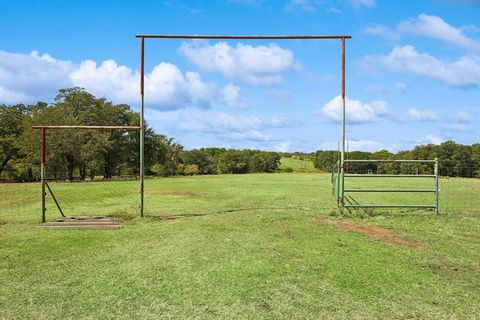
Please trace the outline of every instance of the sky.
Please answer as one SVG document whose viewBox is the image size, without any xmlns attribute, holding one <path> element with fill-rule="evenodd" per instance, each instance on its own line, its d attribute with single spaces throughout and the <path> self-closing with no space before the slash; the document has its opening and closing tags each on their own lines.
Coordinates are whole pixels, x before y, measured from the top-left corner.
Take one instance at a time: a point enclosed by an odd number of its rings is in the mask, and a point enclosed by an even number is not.
<svg viewBox="0 0 480 320">
<path fill-rule="evenodd" d="M 385 149 L 394 152 L 429 143 L 438 144 L 449 139 L 464 144 L 480 143 L 480 0 L 431 0 L 417 1 L 347 0 L 299 0 L 125 1 L 56 0 L 46 1 L 0 1 L 0 104 L 51 102 L 60 88 L 79 86 L 99 97 L 104 97 L 113 102 L 129 104 L 134 110 L 139 111 L 139 76 L 140 46 L 135 34 L 166 34 L 305 35 L 338 34 L 352 35 L 346 42 L 347 150 L 373 151 Z M 147 122 L 159 133 L 175 138 L 188 149 L 207 147 L 247 148 L 287 152 L 338 149 L 341 132 L 341 46 L 339 40 L 189 41 L 146 39 L 145 113 Z"/>
</svg>

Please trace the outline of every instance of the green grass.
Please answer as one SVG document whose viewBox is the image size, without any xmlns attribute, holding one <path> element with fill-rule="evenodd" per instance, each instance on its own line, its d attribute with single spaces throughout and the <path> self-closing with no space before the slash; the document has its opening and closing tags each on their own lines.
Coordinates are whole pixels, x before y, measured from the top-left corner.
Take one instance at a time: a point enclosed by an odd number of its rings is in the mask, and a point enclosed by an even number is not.
<svg viewBox="0 0 480 320">
<path fill-rule="evenodd" d="M 314 164 L 312 160 L 305 160 L 293 159 L 289 157 L 282 157 L 280 163 L 280 169 L 283 170 L 288 167 L 292 168 L 294 172 L 319 172 L 314 166 Z"/>
<path fill-rule="evenodd" d="M 436 217 L 432 212 L 403 210 L 347 213 L 342 216 L 329 216 L 336 209 L 331 195 L 330 176 L 326 174 L 291 173 L 283 174 L 222 175 L 146 180 L 146 198 L 147 218 L 136 218 L 138 182 L 127 182 L 51 184 L 67 214 L 111 214 L 122 220 L 125 227 L 119 230 L 51 230 L 38 227 L 39 215 L 39 186 L 35 184 L 0 185 L 0 319 L 156 319 L 160 318 L 277 319 L 367 318 L 390 319 L 480 319 L 480 181 L 467 179 L 441 179 L 443 206 L 456 204 L 455 209 Z M 314 217 L 390 229 L 402 240 L 423 243 L 418 249 L 375 240 L 360 233 L 342 230 L 333 224 L 320 223 Z M 48 200 L 48 219 L 58 218 L 53 202 Z M 361 187 L 378 187 L 382 183 L 368 178 Z M 390 181 L 398 187 L 408 187 L 410 181 Z M 394 200 L 404 203 L 411 200 L 404 194 Z M 365 201 L 387 201 L 371 195 Z M 414 196 L 414 201 L 431 201 Z"/>
</svg>

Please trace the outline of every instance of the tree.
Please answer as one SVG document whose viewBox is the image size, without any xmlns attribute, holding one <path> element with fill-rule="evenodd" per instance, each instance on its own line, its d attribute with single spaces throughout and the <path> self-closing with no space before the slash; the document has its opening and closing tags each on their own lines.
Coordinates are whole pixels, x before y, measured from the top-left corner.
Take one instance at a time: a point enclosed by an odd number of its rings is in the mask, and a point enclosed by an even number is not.
<svg viewBox="0 0 480 320">
<path fill-rule="evenodd" d="M 382 162 L 378 163 L 377 164 L 376 172 L 379 174 L 392 174 L 396 172 L 398 172 L 399 166 L 398 164 L 394 163 L 380 163 Z M 379 150 L 381 151 L 374 152 L 370 157 L 371 159 L 384 160 L 391 160 L 395 159 L 395 155 L 386 150 Z"/>
<path fill-rule="evenodd" d="M 215 163 L 211 156 L 203 150 L 199 150 L 195 149 L 194 150 L 183 152 L 183 161 L 185 165 L 190 165 L 194 164 L 198 166 L 199 173 L 204 174 L 212 174 L 216 173 Z"/>
<path fill-rule="evenodd" d="M 251 158 L 249 162 L 249 166 L 250 172 L 266 172 L 267 164 L 267 160 L 265 155 L 261 153 L 255 153 Z"/>
<path fill-rule="evenodd" d="M 217 164 L 217 168 L 220 173 L 247 173 L 249 168 L 248 167 L 248 158 L 245 153 L 239 150 L 228 150 L 221 154 L 218 160 Z"/>
<path fill-rule="evenodd" d="M 0 104 L 0 175 L 2 174 L 10 160 L 14 159 L 18 157 L 20 148 L 17 142 L 17 140 L 23 131 L 23 120 L 27 112 L 27 108 L 21 104 L 20 104 L 9 107 Z"/>
<path fill-rule="evenodd" d="M 48 172 L 53 172 L 54 178 L 65 178 L 71 181 L 77 174 L 82 180 L 87 177 L 94 178 L 98 173 L 109 179 L 114 175 L 133 174 L 138 173 L 139 150 L 139 135 L 137 131 L 103 130 L 47 130 L 47 160 Z M 139 125 L 139 115 L 131 110 L 127 105 L 115 105 L 103 98 L 97 98 L 81 88 L 60 89 L 53 105 L 32 106 L 28 110 L 28 116 L 24 121 L 24 131 L 20 139 L 21 152 L 26 159 L 30 159 L 31 165 L 38 165 L 38 143 L 39 139 L 38 132 L 31 129 L 31 125 L 97 125 L 126 126 Z M 149 165 L 148 161 L 155 158 L 152 154 L 158 154 L 155 149 L 155 132 L 146 125 L 145 129 L 146 165 Z"/>
<path fill-rule="evenodd" d="M 474 174 L 475 177 L 480 177 L 480 143 L 476 143 L 471 146 L 471 157 L 472 167 Z"/>
<path fill-rule="evenodd" d="M 195 175 L 199 173 L 200 172 L 199 169 L 198 165 L 194 164 L 189 164 L 184 167 L 183 173 L 187 175 Z"/>
<path fill-rule="evenodd" d="M 254 153 L 251 157 L 249 161 L 249 172 L 265 172 L 270 173 L 274 172 L 278 169 L 280 162 L 281 157 L 278 153 L 272 152 L 264 152 L 261 151 Z"/>
<path fill-rule="evenodd" d="M 320 150 L 315 153 L 315 156 L 314 167 L 320 170 L 327 172 L 331 172 L 332 168 L 333 168 L 340 157 L 340 155 L 338 151 L 328 151 Z"/>
<path fill-rule="evenodd" d="M 368 162 L 364 162 L 360 163 L 348 163 L 345 168 L 346 172 L 357 173 L 368 173 L 370 172 L 375 173 L 377 169 L 377 165 L 376 163 Z M 367 152 L 359 151 L 353 151 L 348 153 L 348 157 L 345 158 L 349 159 L 362 160 L 371 158 L 371 153 Z"/>
</svg>

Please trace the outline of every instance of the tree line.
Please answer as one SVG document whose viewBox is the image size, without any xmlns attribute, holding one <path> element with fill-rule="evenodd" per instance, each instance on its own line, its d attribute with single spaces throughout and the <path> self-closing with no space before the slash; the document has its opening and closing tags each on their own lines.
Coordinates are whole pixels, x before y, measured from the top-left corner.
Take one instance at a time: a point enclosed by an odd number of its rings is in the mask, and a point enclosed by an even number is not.
<svg viewBox="0 0 480 320">
<path fill-rule="evenodd" d="M 447 141 L 437 145 L 429 144 L 416 146 L 411 150 L 394 153 L 384 150 L 373 152 L 364 152 L 360 151 L 348 152 L 345 158 L 363 160 L 367 159 L 384 160 L 431 160 L 437 158 L 439 162 L 439 174 L 443 176 L 474 177 L 480 177 L 480 143 L 469 145 L 458 144 L 453 141 Z M 404 174 L 433 174 L 433 164 L 391 163 L 348 163 L 346 169 L 348 172 L 355 173 Z M 330 172 L 336 168 L 336 163 L 339 158 L 339 151 L 317 151 L 314 156 L 314 163 L 315 167 L 323 171 Z"/>
<path fill-rule="evenodd" d="M 0 105 L 0 179 L 23 181 L 38 181 L 40 164 L 39 143 L 39 131 L 32 129 L 32 125 L 83 125 L 138 126 L 140 122 L 139 114 L 125 104 L 114 104 L 104 98 L 98 98 L 81 88 L 60 89 L 52 104 L 41 102 L 31 105 L 18 104 L 14 105 Z M 149 125 L 145 122 L 145 170 L 147 175 L 169 176 L 182 175 L 265 172 L 276 172 L 279 168 L 281 156 L 313 161 L 315 168 L 325 172 L 332 172 L 339 157 L 338 151 L 318 151 L 314 153 L 282 153 L 253 150 L 237 150 L 221 148 L 203 148 L 192 150 L 187 150 L 173 138 L 155 132 Z M 120 176 L 134 176 L 139 174 L 139 135 L 137 131 L 93 130 L 47 130 L 47 178 L 59 180 L 83 180 L 99 178 L 110 179 Z M 439 159 L 441 176 L 480 177 L 480 143 L 469 145 L 457 144 L 451 140 L 438 145 L 427 145 L 417 146 L 412 150 L 393 153 L 387 151 L 369 152 L 354 151 L 347 154 L 348 159 Z M 365 173 L 432 173 L 434 166 L 427 164 L 370 163 L 350 163 L 346 169 L 350 172 Z"/>
<path fill-rule="evenodd" d="M 104 98 L 98 98 L 81 88 L 60 89 L 52 104 L 41 102 L 31 105 L 18 104 L 12 105 L 0 105 L 0 178 L 21 181 L 34 181 L 38 179 L 40 163 L 39 140 L 39 130 L 32 129 L 32 125 L 87 125 L 118 126 L 138 126 L 140 122 L 139 114 L 124 104 L 114 104 Z M 139 136 L 138 131 L 58 129 L 60 130 L 47 130 L 47 178 L 59 180 L 84 180 L 98 178 L 110 179 L 120 176 L 133 176 L 139 174 Z M 159 176 L 229 173 L 274 172 L 278 169 L 280 157 L 278 153 L 253 150 L 230 150 L 222 148 L 205 148 L 188 151 L 174 139 L 156 132 L 145 122 L 145 174 Z"/>
</svg>

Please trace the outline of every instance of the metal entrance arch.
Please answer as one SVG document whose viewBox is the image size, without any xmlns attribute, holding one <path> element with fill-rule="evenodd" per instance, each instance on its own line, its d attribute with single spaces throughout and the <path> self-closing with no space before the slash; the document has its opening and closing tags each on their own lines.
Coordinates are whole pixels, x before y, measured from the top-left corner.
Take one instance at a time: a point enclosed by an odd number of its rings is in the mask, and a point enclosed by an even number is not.
<svg viewBox="0 0 480 320">
<path fill-rule="evenodd" d="M 345 91 L 345 40 L 352 37 L 349 35 L 188 35 L 150 34 L 137 34 L 136 37 L 140 39 L 140 94 L 141 98 L 140 123 L 140 169 L 141 191 L 140 216 L 144 216 L 144 116 L 145 94 L 144 90 L 145 72 L 145 67 L 144 63 L 145 55 L 145 39 L 206 39 L 229 40 L 319 40 L 336 39 L 341 40 L 341 85 L 342 107 L 342 131 L 341 154 L 341 160 L 342 166 L 340 168 L 343 182 L 344 171 L 345 147 L 345 102 L 346 98 Z M 341 197 L 343 206 L 343 192 Z"/>
</svg>

